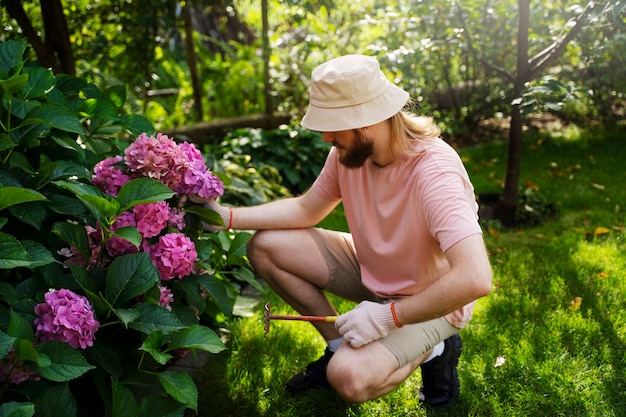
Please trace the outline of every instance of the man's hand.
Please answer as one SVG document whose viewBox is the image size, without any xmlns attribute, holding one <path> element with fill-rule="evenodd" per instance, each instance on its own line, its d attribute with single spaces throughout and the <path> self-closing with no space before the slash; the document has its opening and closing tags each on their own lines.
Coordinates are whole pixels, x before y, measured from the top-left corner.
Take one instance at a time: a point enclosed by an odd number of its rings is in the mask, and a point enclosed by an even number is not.
<svg viewBox="0 0 626 417">
<path fill-rule="evenodd" d="M 339 316 L 335 323 L 335 327 L 342 335 L 345 340 L 354 348 L 358 348 L 386 336 L 389 331 L 397 327 L 393 315 L 390 304 L 383 304 L 367 301 L 363 301 L 352 310 Z"/>
</svg>

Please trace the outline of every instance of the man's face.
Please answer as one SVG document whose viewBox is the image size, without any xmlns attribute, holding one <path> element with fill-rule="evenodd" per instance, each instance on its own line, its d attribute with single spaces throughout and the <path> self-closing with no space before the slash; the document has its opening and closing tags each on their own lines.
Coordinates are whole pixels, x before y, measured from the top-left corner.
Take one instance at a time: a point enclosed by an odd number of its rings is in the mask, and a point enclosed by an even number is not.
<svg viewBox="0 0 626 417">
<path fill-rule="evenodd" d="M 368 136 L 363 134 L 361 130 L 355 129 L 353 130 L 334 132 L 325 132 L 323 135 L 323 140 L 330 143 L 337 149 L 339 162 L 347 168 L 357 168 L 362 167 L 365 162 L 373 153 L 374 148 L 373 143 L 373 139 Z"/>
</svg>

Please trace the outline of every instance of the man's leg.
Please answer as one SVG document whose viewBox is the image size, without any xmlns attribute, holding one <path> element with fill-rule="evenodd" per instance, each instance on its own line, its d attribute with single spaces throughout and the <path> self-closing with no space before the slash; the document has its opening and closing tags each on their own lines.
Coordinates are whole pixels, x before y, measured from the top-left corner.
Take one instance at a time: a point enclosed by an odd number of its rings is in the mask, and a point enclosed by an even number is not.
<svg viewBox="0 0 626 417">
<path fill-rule="evenodd" d="M 273 290 L 291 306 L 302 315 L 332 316 L 338 314 L 323 292 L 328 284 L 329 276 L 329 269 L 315 241 L 307 230 L 299 229 L 288 230 L 272 230 L 258 231 L 253 235 L 248 244 L 248 256 L 258 276 L 265 280 Z M 313 323 L 324 338 L 330 340 L 342 337 L 332 324 L 322 323 Z"/>
</svg>

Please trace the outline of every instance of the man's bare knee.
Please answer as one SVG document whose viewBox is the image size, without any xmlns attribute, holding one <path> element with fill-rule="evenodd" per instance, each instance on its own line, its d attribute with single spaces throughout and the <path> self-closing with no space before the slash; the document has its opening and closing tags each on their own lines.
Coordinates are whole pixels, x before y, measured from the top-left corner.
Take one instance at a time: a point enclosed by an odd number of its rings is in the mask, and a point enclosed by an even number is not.
<svg viewBox="0 0 626 417">
<path fill-rule="evenodd" d="M 335 363 L 327 368 L 327 378 L 329 382 L 340 396 L 344 400 L 355 403 L 361 403 L 370 399 L 366 383 L 367 383 L 367 378 L 359 374 L 358 370 L 351 366 L 343 366 L 340 364 Z"/>
</svg>

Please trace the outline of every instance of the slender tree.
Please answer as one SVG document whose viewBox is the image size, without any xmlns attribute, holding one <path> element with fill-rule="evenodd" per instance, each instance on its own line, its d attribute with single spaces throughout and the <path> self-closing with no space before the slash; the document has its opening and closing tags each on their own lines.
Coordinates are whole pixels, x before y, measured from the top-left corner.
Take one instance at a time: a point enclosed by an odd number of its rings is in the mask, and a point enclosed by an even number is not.
<svg viewBox="0 0 626 417">
<path fill-rule="evenodd" d="M 487 60 L 481 52 L 474 45 L 466 24 L 464 22 L 464 29 L 468 42 L 469 50 L 479 58 L 488 68 L 501 74 L 513 84 L 512 97 L 507 166 L 504 189 L 501 195 L 496 212 L 497 217 L 504 225 L 513 225 L 518 204 L 521 171 L 523 128 L 524 121 L 522 115 L 522 96 L 526 83 L 538 77 L 554 60 L 562 55 L 567 45 L 580 31 L 585 25 L 591 12 L 594 8 L 596 2 L 590 1 L 569 23 L 567 32 L 539 53 L 529 59 L 529 44 L 530 12 L 531 0 L 518 0 L 517 52 L 516 71 L 510 71 Z M 465 22 L 460 4 L 459 7 L 461 21 Z"/>
</svg>

